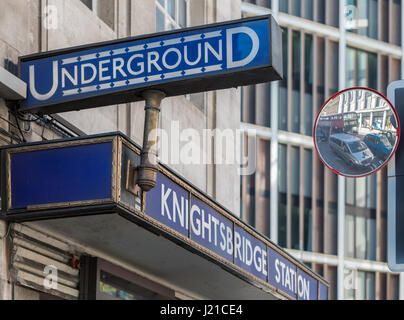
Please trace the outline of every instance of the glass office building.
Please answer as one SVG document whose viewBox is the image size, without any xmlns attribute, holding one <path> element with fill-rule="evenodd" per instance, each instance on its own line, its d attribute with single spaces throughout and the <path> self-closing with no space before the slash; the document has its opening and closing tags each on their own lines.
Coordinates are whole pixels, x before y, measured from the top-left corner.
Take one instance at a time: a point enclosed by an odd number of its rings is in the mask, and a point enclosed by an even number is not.
<svg viewBox="0 0 404 320">
<path fill-rule="evenodd" d="M 241 4 L 243 17 L 273 13 L 283 29 L 284 79 L 278 83 L 258 85 L 242 88 L 242 127 L 245 132 L 245 145 L 252 142 L 247 137 L 249 128 L 257 131 L 256 147 L 257 169 L 253 175 L 243 177 L 241 191 L 242 200 L 241 209 L 243 219 L 293 254 L 327 279 L 331 283 L 330 299 L 399 299 L 404 297 L 404 276 L 389 272 L 387 265 L 387 168 L 372 176 L 359 179 L 342 178 L 325 168 L 315 152 L 312 137 L 313 125 L 318 112 L 325 100 L 341 89 L 354 86 L 362 86 L 375 89 L 386 95 L 387 84 L 403 77 L 401 62 L 403 51 L 402 2 L 398 0 L 247 0 Z"/>
</svg>

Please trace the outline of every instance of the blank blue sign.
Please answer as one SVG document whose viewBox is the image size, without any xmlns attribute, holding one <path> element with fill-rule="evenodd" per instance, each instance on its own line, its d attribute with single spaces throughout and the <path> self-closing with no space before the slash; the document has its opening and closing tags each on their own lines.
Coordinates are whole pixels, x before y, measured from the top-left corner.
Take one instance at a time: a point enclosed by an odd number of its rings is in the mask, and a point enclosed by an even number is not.
<svg viewBox="0 0 404 320">
<path fill-rule="evenodd" d="M 112 164 L 112 142 L 104 143 L 45 150 L 11 154 L 11 167 L 10 171 L 11 177 L 11 209 L 21 209 L 29 206 L 81 201 L 98 200 L 111 198 L 112 192 L 111 188 Z"/>
</svg>

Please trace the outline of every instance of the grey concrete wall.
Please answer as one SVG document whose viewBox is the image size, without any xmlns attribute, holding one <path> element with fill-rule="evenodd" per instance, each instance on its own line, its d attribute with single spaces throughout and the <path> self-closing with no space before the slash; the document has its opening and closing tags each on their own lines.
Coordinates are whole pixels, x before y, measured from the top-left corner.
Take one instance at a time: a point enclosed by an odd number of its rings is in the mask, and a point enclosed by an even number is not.
<svg viewBox="0 0 404 320">
<path fill-rule="evenodd" d="M 113 30 L 81 2 L 76 0 L 72 1 L 48 0 L 48 4 L 57 7 L 58 25 L 57 29 L 48 29 L 42 28 L 42 32 L 45 34 L 44 45 L 44 50 L 51 50 L 97 42 L 116 39 L 118 34 Z M 110 106 L 101 108 L 70 112 L 60 114 L 66 119 L 88 134 L 94 134 L 118 130 L 118 106 Z"/>
<path fill-rule="evenodd" d="M 1 63 L 4 58 L 11 57 L 14 62 L 18 61 L 15 59 L 20 55 L 36 52 L 39 46 L 39 33 L 38 33 L 40 21 L 39 16 L 40 6 L 39 1 L 13 0 L 4 0 L 1 2 L 0 19 L 0 53 Z"/>
</svg>

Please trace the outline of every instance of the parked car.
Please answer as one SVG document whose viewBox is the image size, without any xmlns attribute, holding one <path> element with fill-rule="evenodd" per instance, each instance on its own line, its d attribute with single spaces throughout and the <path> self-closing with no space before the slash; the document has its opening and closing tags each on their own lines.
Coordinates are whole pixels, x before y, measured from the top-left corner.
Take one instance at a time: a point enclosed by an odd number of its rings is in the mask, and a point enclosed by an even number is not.
<svg viewBox="0 0 404 320">
<path fill-rule="evenodd" d="M 374 159 L 374 155 L 364 142 L 362 142 L 360 138 L 349 134 L 337 134 L 330 136 L 329 141 L 330 148 L 334 151 L 334 153 L 344 160 L 348 164 L 355 167 L 366 167 L 371 165 Z"/>
<path fill-rule="evenodd" d="M 396 141 L 396 134 L 390 131 L 384 130 L 386 131 L 381 131 L 380 134 L 386 137 L 388 140 L 391 146 L 394 146 Z"/>
<path fill-rule="evenodd" d="M 386 136 L 379 134 L 380 135 L 374 134 L 369 134 L 365 136 L 363 140 L 367 146 L 372 152 L 375 156 L 384 161 L 387 160 L 390 155 L 392 150 L 392 146 Z"/>
</svg>

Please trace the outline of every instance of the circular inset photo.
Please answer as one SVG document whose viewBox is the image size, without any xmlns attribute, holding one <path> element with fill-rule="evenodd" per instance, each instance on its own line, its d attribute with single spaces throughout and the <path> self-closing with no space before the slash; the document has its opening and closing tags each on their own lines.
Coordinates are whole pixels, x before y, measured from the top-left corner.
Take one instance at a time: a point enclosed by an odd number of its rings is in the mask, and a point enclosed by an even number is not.
<svg viewBox="0 0 404 320">
<path fill-rule="evenodd" d="M 396 110 L 388 99 L 378 92 L 368 88 L 353 88 L 343 90 L 332 97 L 324 104 L 319 113 L 315 122 L 313 135 L 315 147 L 320 158 L 325 165 L 334 172 L 342 176 L 359 178 L 373 174 L 384 167 L 393 156 L 398 146 L 400 137 L 400 124 Z"/>
</svg>

